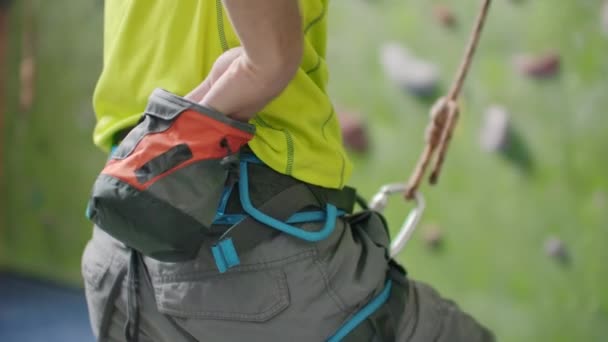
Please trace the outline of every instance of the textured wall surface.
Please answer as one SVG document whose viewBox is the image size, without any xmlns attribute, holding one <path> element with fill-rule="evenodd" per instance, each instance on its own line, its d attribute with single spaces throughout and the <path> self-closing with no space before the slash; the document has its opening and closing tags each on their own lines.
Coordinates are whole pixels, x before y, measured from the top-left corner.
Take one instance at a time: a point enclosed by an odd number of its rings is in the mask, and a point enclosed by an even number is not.
<svg viewBox="0 0 608 342">
<path fill-rule="evenodd" d="M 477 57 L 463 95 L 461 120 L 455 133 L 439 186 L 421 188 L 427 199 L 428 210 L 418 231 L 400 258 L 413 276 L 432 283 L 446 295 L 455 299 L 497 332 L 500 341 L 604 341 L 608 333 L 608 268 L 604 265 L 608 257 L 608 177 L 608 117 L 605 109 L 608 103 L 608 36 L 602 33 L 599 14 L 602 0 L 562 1 L 523 1 L 494 1 Z M 418 56 L 438 64 L 443 74 L 442 85 L 447 88 L 458 65 L 465 41 L 480 1 L 385 0 L 381 1 L 333 1 L 330 16 L 330 88 L 337 103 L 366 113 L 372 142 L 369 155 L 355 158 L 356 168 L 353 182 L 369 197 L 383 183 L 407 179 L 422 148 L 429 104 L 412 98 L 391 83 L 379 63 L 379 49 L 386 40 L 401 42 Z M 508 154 L 484 153 L 478 143 L 484 109 L 495 102 L 509 109 L 516 140 Z M 528 79 L 515 72 L 512 58 L 519 53 L 541 53 L 551 50 L 561 54 L 561 71 L 556 77 L 539 80 Z M 453 29 L 445 29 L 433 20 L 433 3 L 451 5 L 458 22 Z M 561 239 L 568 254 L 565 262 L 546 256 L 545 245 L 552 236 Z M 433 225 L 439 226 L 444 236 L 442 249 L 434 250 L 427 248 L 423 237 Z M 397 229 L 409 207 L 395 199 L 395 203 L 387 212 L 389 222 Z"/>
<path fill-rule="evenodd" d="M 98 1 L 16 1 L 10 12 L 7 80 L 7 110 L 1 144 L 4 157 L 2 216 L 0 219 L 0 263 L 9 268 L 58 280 L 80 282 L 80 256 L 92 227 L 84 217 L 86 200 L 95 175 L 103 164 L 104 156 L 91 144 L 91 134 L 94 123 L 91 100 L 95 80 L 101 68 L 102 22 L 102 2 Z M 22 61 L 28 54 L 33 54 L 32 80 L 33 89 L 28 89 L 28 81 L 22 86 Z M 23 92 L 30 92 L 34 95 L 31 108 L 22 108 Z"/>
</svg>

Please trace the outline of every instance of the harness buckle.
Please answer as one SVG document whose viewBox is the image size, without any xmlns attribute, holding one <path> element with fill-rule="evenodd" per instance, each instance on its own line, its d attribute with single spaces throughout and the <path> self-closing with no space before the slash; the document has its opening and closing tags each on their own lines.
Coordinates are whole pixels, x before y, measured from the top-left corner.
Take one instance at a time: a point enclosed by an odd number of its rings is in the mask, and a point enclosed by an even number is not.
<svg viewBox="0 0 608 342">
<path fill-rule="evenodd" d="M 240 264 L 240 260 L 236 251 L 235 247 L 231 238 L 227 238 L 218 242 L 218 243 L 211 248 L 213 256 L 215 260 L 217 268 L 220 273 L 225 273 L 228 269 Z"/>
</svg>

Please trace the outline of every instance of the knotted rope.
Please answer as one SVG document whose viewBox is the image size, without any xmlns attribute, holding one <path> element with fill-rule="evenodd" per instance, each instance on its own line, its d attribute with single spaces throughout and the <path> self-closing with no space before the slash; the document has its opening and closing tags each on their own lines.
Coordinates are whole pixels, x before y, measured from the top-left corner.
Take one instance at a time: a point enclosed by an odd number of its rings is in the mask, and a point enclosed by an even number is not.
<svg viewBox="0 0 608 342">
<path fill-rule="evenodd" d="M 409 180 L 405 194 L 405 198 L 409 200 L 413 199 L 420 185 L 427 168 L 432 158 L 436 155 L 432 172 L 429 181 L 433 185 L 437 183 L 451 137 L 459 116 L 459 109 L 457 101 L 472 62 L 490 6 L 492 0 L 484 0 L 480 11 L 477 17 L 474 29 L 470 36 L 466 51 L 453 83 L 447 96 L 439 98 L 432 107 L 430 111 L 430 122 L 426 129 L 426 145 Z"/>
</svg>

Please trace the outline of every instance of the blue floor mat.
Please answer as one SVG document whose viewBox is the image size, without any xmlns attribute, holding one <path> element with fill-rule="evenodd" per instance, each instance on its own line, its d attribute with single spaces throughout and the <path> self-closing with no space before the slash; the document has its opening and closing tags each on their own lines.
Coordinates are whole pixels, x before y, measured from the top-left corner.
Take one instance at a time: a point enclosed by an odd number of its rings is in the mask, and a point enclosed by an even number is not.
<svg viewBox="0 0 608 342">
<path fill-rule="evenodd" d="M 0 341 L 5 342 L 91 342 L 95 340 L 91 331 L 84 294 L 82 290 L 65 287 L 12 274 L 0 273 Z"/>
</svg>

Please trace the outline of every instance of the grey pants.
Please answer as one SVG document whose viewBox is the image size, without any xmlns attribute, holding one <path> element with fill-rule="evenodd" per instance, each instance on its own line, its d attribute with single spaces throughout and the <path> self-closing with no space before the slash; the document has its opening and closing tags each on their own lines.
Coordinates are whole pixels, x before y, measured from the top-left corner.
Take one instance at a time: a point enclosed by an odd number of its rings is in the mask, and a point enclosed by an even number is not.
<svg viewBox="0 0 608 342">
<path fill-rule="evenodd" d="M 164 263 L 145 257 L 139 260 L 139 341 L 177 342 L 184 341 L 325 341 L 348 319 L 382 291 L 389 270 L 384 248 L 376 244 L 366 234 L 340 220 L 332 236 L 323 242 L 309 243 L 280 234 L 241 256 L 241 264 L 223 275 L 217 272 L 207 246 L 202 246 L 197 259 L 182 263 Z M 403 277 L 403 281 L 394 281 L 390 299 L 388 303 L 390 316 L 384 323 L 394 326 L 396 341 L 494 341 L 492 334 L 450 301 L 443 299 L 429 286 Z M 92 238 L 84 251 L 82 267 L 86 293 L 92 328 L 99 341 L 125 341 L 124 327 L 127 318 L 128 296 L 127 272 L 130 252 L 120 243 L 95 226 Z M 373 329 L 380 329 L 378 322 L 366 321 L 343 341 L 387 341 Z"/>
</svg>

